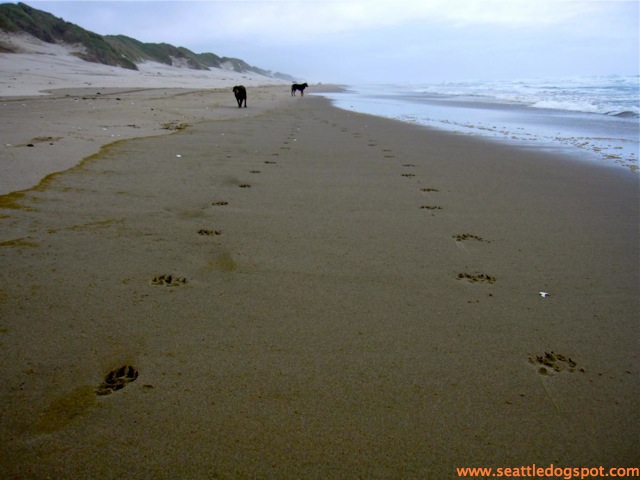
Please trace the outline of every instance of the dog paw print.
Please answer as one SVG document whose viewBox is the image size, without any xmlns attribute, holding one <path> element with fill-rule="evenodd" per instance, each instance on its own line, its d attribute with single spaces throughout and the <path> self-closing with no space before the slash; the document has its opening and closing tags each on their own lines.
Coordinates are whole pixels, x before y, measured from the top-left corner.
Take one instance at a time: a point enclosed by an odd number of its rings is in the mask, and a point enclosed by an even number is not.
<svg viewBox="0 0 640 480">
<path fill-rule="evenodd" d="M 538 368 L 538 373 L 542 375 L 548 375 L 565 371 L 572 373 L 577 370 L 583 373 L 585 372 L 585 368 L 578 368 L 576 362 L 568 356 L 551 351 L 546 353 L 545 351 L 543 355 L 529 356 L 529 362 Z"/>
<path fill-rule="evenodd" d="M 467 233 L 462 233 L 464 234 L 459 234 L 453 235 L 453 238 L 457 241 L 474 240 L 482 242 L 490 243 L 489 241 L 485 240 L 481 237 L 476 235 Z"/>
<path fill-rule="evenodd" d="M 157 286 L 166 286 L 171 287 L 183 285 L 187 283 L 187 279 L 183 277 L 179 277 L 171 275 L 160 275 L 152 278 L 151 284 Z"/>
<path fill-rule="evenodd" d="M 109 372 L 105 377 L 104 381 L 100 384 L 96 390 L 96 394 L 100 396 L 109 395 L 114 392 L 123 388 L 128 384 L 136 380 L 139 374 L 137 369 L 130 365 L 125 365 Z"/>
<path fill-rule="evenodd" d="M 222 231 L 218 230 L 200 229 L 197 233 L 202 236 L 214 236 L 221 235 Z"/>
<path fill-rule="evenodd" d="M 462 280 L 466 280 L 472 283 L 487 283 L 492 284 L 496 282 L 496 278 L 489 275 L 483 274 L 471 274 L 462 272 L 457 275 L 457 279 Z"/>
</svg>

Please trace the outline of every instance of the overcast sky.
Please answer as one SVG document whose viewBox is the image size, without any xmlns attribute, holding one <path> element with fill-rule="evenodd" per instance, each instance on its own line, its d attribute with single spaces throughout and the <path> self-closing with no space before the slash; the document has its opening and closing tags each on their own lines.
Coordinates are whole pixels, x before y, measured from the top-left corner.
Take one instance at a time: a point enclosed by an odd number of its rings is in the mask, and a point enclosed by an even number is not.
<svg viewBox="0 0 640 480">
<path fill-rule="evenodd" d="M 100 1 L 23 1 L 28 4 L 100 34 L 123 34 L 145 42 L 164 42 L 186 47 L 197 53 L 212 52 L 219 55 L 240 58 L 255 66 L 291 74 L 302 81 L 356 83 L 411 82 L 504 79 L 620 74 L 636 76 L 639 72 L 639 0 L 302 0 Z"/>
</svg>

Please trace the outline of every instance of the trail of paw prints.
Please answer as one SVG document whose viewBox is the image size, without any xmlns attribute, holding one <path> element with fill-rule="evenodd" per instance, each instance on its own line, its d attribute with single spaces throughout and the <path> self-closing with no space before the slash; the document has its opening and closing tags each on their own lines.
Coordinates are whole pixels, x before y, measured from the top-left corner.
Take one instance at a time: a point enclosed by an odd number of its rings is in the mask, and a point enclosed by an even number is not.
<svg viewBox="0 0 640 480">
<path fill-rule="evenodd" d="M 439 205 L 427 204 L 423 204 L 418 208 L 425 210 L 431 211 L 432 215 L 438 210 L 443 210 L 443 207 Z M 395 159 L 396 156 L 391 149 L 382 149 L 385 158 L 391 159 Z M 410 171 L 406 171 L 400 174 L 402 177 L 411 179 L 416 177 L 416 174 Z M 424 193 L 432 193 L 439 192 L 439 190 L 435 188 L 427 187 L 429 188 L 421 188 L 420 191 Z M 403 169 L 412 169 L 417 168 L 416 164 L 412 163 L 402 163 L 401 165 Z"/>
<path fill-rule="evenodd" d="M 416 177 L 416 174 L 410 170 L 417 168 L 417 164 L 411 163 L 406 162 L 400 164 L 403 169 L 409 170 L 402 173 L 401 174 L 402 177 L 411 179 Z M 381 150 L 385 159 L 396 159 L 397 156 L 392 149 L 385 148 Z M 421 206 L 421 208 L 426 209 L 436 210 L 442 208 L 438 206 Z M 422 188 L 421 191 L 424 192 L 437 192 L 437 189 L 430 188 L 428 189 Z"/>
<path fill-rule="evenodd" d="M 298 139 L 297 140 L 298 135 L 299 137 L 300 129 L 294 127 L 283 143 L 280 148 L 282 150 L 291 150 L 292 146 L 294 146 Z"/>
<path fill-rule="evenodd" d="M 345 127 L 341 127 L 340 130 L 340 132 L 344 133 L 353 133 L 352 134 L 355 138 L 358 138 L 359 135 L 355 133 L 350 132 L 352 131 L 349 128 Z M 336 124 L 335 126 L 337 126 Z"/>
<path fill-rule="evenodd" d="M 297 125 L 293 124 L 286 138 L 286 139 L 283 143 L 284 145 L 293 146 L 294 143 L 297 142 L 298 136 L 300 135 L 301 129 Z"/>
<path fill-rule="evenodd" d="M 292 142 L 297 142 L 297 138 L 300 134 L 301 130 L 299 126 L 298 128 L 296 125 L 292 126 L 291 130 L 288 136 L 288 140 Z"/>
<path fill-rule="evenodd" d="M 574 360 L 568 356 L 550 351 L 541 355 L 529 356 L 529 363 L 535 366 L 540 375 L 549 375 L 564 372 L 574 373 L 576 370 L 582 373 L 585 373 L 585 369 L 581 367 L 579 368 Z"/>
<path fill-rule="evenodd" d="M 165 274 L 161 275 L 155 276 L 151 279 L 151 285 L 158 286 L 175 287 L 184 285 L 188 283 L 188 280 L 184 277 L 180 277 L 169 274 Z"/>
<path fill-rule="evenodd" d="M 401 176 L 408 179 L 415 179 L 417 175 L 410 170 L 417 168 L 417 164 L 406 162 L 400 163 L 401 160 L 391 148 L 381 148 L 382 155 L 386 159 L 399 161 L 398 162 L 405 171 L 400 173 Z M 439 205 L 433 205 L 430 204 L 426 205 L 421 205 L 420 208 L 429 211 L 435 216 L 435 211 L 439 210 L 443 210 L 443 207 Z M 341 127 L 334 123 L 329 125 L 335 128 L 340 128 L 340 132 L 347 133 L 351 131 L 346 127 Z M 367 146 L 374 147 L 378 146 L 376 139 L 369 138 L 367 142 Z M 421 192 L 428 193 L 440 191 L 435 188 L 421 188 Z M 358 133 L 352 133 L 354 137 L 359 137 L 362 135 Z M 330 124 L 326 120 L 325 123 Z"/>
<path fill-rule="evenodd" d="M 435 210 L 443 210 L 443 207 L 439 205 L 435 204 L 424 204 L 419 207 L 422 209 L 432 211 L 432 216 Z M 421 187 L 420 190 L 421 193 L 426 194 L 438 193 L 439 189 L 431 187 Z M 431 199 L 431 195 L 425 195 L 427 196 Z"/>
<path fill-rule="evenodd" d="M 384 149 L 382 150 L 384 157 L 384 158 L 391 159 L 397 158 L 396 157 L 391 149 Z"/>
<path fill-rule="evenodd" d="M 294 126 L 289 134 L 283 142 L 279 149 L 285 153 L 289 150 L 291 150 L 292 146 L 297 142 L 297 137 L 300 129 Z M 274 152 L 270 154 L 274 159 L 272 160 L 265 160 L 264 163 L 268 165 L 273 165 L 277 163 L 275 159 L 280 156 L 280 152 Z"/>
<path fill-rule="evenodd" d="M 299 133 L 300 128 L 294 126 L 291 131 L 278 149 L 285 152 L 290 151 L 297 141 L 297 137 Z M 268 165 L 273 165 L 277 163 L 275 160 L 265 160 L 264 163 Z M 280 152 L 273 152 L 270 156 L 276 158 L 280 156 Z M 252 173 L 259 173 L 259 171 L 252 171 Z"/>
<path fill-rule="evenodd" d="M 466 281 L 472 283 L 493 284 L 496 282 L 496 278 L 490 275 L 483 273 L 474 273 L 460 272 L 455 279 Z M 466 233 L 462 233 L 453 236 L 456 241 L 461 242 L 471 240 L 488 243 L 490 242 L 477 235 Z M 401 164 L 402 168 L 410 170 L 402 173 L 402 177 L 413 179 L 417 176 L 411 170 L 417 167 L 414 163 L 405 162 Z M 443 211 L 443 206 L 435 204 L 423 204 L 418 208 L 430 212 L 433 217 L 437 211 Z M 420 192 L 424 194 L 436 194 L 441 191 L 437 188 L 431 186 L 420 188 Z M 392 149 L 384 148 L 382 151 L 384 158 L 391 159 L 397 158 Z M 373 147 L 375 142 L 371 140 L 369 145 Z"/>
<path fill-rule="evenodd" d="M 396 159 L 397 159 L 397 156 L 393 150 L 388 148 L 384 148 L 380 150 L 382 151 L 383 158 L 391 160 Z M 404 168 L 414 168 L 417 166 L 409 163 L 405 163 L 401 165 Z M 413 177 L 416 175 L 408 172 L 400 174 L 404 177 L 409 177 L 407 178 Z"/>
<path fill-rule="evenodd" d="M 134 366 L 129 365 L 125 365 L 109 372 L 105 377 L 103 382 L 97 387 L 96 392 L 97 395 L 102 396 L 109 395 L 116 391 L 121 389 L 138 378 L 139 372 Z"/>
</svg>

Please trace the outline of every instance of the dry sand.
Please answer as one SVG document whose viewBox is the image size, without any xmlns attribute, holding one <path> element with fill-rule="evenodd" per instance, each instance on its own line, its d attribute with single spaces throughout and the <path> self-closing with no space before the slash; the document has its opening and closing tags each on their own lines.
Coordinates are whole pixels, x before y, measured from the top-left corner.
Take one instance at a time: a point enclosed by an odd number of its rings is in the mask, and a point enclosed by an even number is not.
<svg viewBox="0 0 640 480">
<path fill-rule="evenodd" d="M 102 146 L 118 140 L 171 133 L 193 123 L 205 120 L 243 117 L 257 114 L 277 105 L 287 95 L 288 87 L 283 85 L 269 88 L 253 87 L 248 100 L 251 110 L 239 109 L 230 87 L 211 89 L 185 89 L 175 88 L 153 89 L 134 88 L 60 89 L 45 97 L 0 97 L 0 107 L 2 127 L 2 143 L 0 147 L 0 195 L 36 186 L 46 175 L 67 169 L 79 163 L 82 159 L 98 152 Z"/>
<path fill-rule="evenodd" d="M 279 80 L 255 74 L 238 72 L 222 69 L 196 70 L 185 68 L 174 67 L 154 62 L 145 62 L 137 65 L 137 71 L 85 61 L 74 55 L 74 51 L 83 50 L 79 46 L 46 43 L 30 35 L 9 34 L 0 30 L 0 97 L 9 96 L 46 95 L 52 90 L 64 88 L 101 88 L 108 87 L 130 89 L 133 85 L 137 88 L 177 88 L 200 89 L 219 87 L 230 87 L 237 84 L 252 86 L 286 83 Z M 2 48 L 18 53 L 2 53 Z"/>
<path fill-rule="evenodd" d="M 8 34 L 0 31 L 0 46 L 19 53 L 0 53 L 0 111 L 2 137 L 0 145 L 0 194 L 33 187 L 46 175 L 69 168 L 91 154 L 97 153 L 101 146 L 119 139 L 157 135 L 175 130 L 189 122 L 236 117 L 241 114 L 230 107 L 238 107 L 230 93 L 233 85 L 241 84 L 249 87 L 280 86 L 282 91 L 268 97 L 272 100 L 283 98 L 279 94 L 288 91 L 289 84 L 273 78 L 218 69 L 193 70 L 149 62 L 140 64 L 137 71 L 83 61 L 73 54 L 74 46 L 46 43 L 28 35 Z M 249 102 L 268 99 L 259 96 L 263 91 L 254 89 Z M 259 101 L 251 107 L 274 108 L 275 104 Z M 255 109 L 244 114 L 256 114 Z"/>
<path fill-rule="evenodd" d="M 160 123 L 173 121 L 190 125 L 169 135 L 118 141 L 62 173 L 48 176 L 34 188 L 2 196 L 0 319 L 0 471 L 3 478 L 433 479 L 456 478 L 455 466 L 632 466 L 638 462 L 639 411 L 638 316 L 638 174 L 539 154 L 334 109 L 319 96 L 292 97 L 279 87 L 250 90 L 249 108 L 238 110 L 230 93 L 191 92 L 181 96 L 163 92 L 108 93 L 82 100 L 86 92 L 64 92 L 22 109 L 8 101 L 3 119 L 11 125 L 29 117 L 34 122 L 29 133 L 8 144 L 48 135 L 56 112 L 68 133 L 93 121 L 90 108 L 82 114 L 75 105 L 111 105 L 105 128 L 124 134 L 137 125 L 157 134 Z M 72 133 L 61 139 L 18 148 L 14 152 L 62 149 Z"/>
</svg>

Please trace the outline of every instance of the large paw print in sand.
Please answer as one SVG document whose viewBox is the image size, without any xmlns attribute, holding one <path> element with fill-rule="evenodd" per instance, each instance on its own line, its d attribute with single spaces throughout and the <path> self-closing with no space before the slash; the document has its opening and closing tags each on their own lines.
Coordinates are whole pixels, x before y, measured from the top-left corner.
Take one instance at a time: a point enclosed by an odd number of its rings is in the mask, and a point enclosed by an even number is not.
<svg viewBox="0 0 640 480">
<path fill-rule="evenodd" d="M 100 386 L 96 390 L 96 394 L 101 396 L 108 395 L 123 388 L 128 384 L 136 380 L 139 374 L 137 369 L 130 365 L 125 365 L 109 372 Z"/>
<path fill-rule="evenodd" d="M 171 275 L 160 275 L 152 278 L 151 284 L 157 286 L 166 286 L 171 287 L 184 285 L 188 282 L 186 278 L 182 277 L 179 277 Z"/>
<path fill-rule="evenodd" d="M 461 242 L 467 240 L 474 240 L 476 241 L 490 243 L 489 241 L 485 240 L 481 237 L 473 234 L 467 233 L 463 233 L 461 234 L 457 234 L 452 237 L 457 241 Z"/>
<path fill-rule="evenodd" d="M 543 355 L 529 356 L 529 362 L 538 368 L 538 373 L 542 375 L 547 375 L 566 371 L 571 373 L 577 370 L 583 373 L 585 372 L 584 368 L 578 368 L 576 362 L 569 357 L 564 355 L 552 351 L 546 352 Z"/>
<path fill-rule="evenodd" d="M 197 233 L 202 236 L 215 236 L 220 235 L 223 233 L 219 230 L 201 229 L 197 232 Z"/>
<path fill-rule="evenodd" d="M 485 283 L 492 284 L 496 282 L 496 278 L 486 274 L 471 274 L 464 272 L 458 274 L 456 278 L 460 280 L 466 280 L 472 283 Z"/>
</svg>

